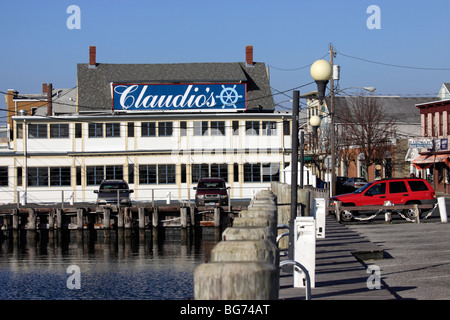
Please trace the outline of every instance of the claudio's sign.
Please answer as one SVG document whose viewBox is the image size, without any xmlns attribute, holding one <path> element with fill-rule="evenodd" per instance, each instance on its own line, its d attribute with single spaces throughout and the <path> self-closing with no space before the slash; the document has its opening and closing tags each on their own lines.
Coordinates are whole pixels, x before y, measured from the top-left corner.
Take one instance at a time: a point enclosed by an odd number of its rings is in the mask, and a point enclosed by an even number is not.
<svg viewBox="0 0 450 320">
<path fill-rule="evenodd" d="M 242 110 L 246 110 L 246 84 L 233 83 L 221 84 L 212 84 L 113 84 L 112 88 L 113 98 L 113 110 L 118 111 L 186 111 L 204 110 L 221 111 Z"/>
</svg>

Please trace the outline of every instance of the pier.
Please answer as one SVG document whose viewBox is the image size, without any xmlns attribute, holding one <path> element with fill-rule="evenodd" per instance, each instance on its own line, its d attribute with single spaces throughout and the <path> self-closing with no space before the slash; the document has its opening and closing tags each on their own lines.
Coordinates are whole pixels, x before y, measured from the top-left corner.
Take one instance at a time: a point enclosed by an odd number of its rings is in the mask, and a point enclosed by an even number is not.
<svg viewBox="0 0 450 320">
<path fill-rule="evenodd" d="M 229 206 L 197 207 L 191 203 L 174 203 L 170 204 L 156 203 L 147 204 L 139 203 L 129 207 L 98 207 L 94 204 L 84 203 L 67 206 L 63 204 L 46 205 L 32 204 L 25 206 L 18 206 L 6 205 L 0 206 L 0 238 L 14 236 L 16 231 L 64 230 L 115 230 L 120 229 L 139 230 L 167 228 L 180 228 L 184 229 L 210 227 L 219 229 L 229 223 L 230 219 L 247 207 L 247 201 L 239 201 Z"/>
</svg>

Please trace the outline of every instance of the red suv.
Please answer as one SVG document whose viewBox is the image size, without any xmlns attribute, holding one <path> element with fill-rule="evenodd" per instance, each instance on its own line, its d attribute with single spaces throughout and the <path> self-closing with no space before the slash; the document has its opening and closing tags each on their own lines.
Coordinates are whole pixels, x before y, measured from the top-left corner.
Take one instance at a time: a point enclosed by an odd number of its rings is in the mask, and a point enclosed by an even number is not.
<svg viewBox="0 0 450 320">
<path fill-rule="evenodd" d="M 436 204 L 436 196 L 435 192 L 431 186 L 426 180 L 417 178 L 389 178 L 371 182 L 360 188 L 353 193 L 340 195 L 330 198 L 330 203 L 337 201 L 341 201 L 343 206 L 383 205 L 387 201 L 397 204 L 409 205 L 412 204 Z M 343 212 L 341 215 L 342 221 L 350 221 L 352 216 Z M 414 215 L 414 210 L 404 210 L 404 213 L 411 217 Z M 354 215 L 358 213 L 357 211 L 350 212 Z"/>
</svg>

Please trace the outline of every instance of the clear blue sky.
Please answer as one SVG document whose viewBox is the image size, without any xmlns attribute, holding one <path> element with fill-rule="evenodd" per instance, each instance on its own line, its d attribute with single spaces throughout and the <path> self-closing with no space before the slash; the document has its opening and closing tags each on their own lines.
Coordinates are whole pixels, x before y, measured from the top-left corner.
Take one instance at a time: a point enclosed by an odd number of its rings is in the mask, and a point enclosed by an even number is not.
<svg viewBox="0 0 450 320">
<path fill-rule="evenodd" d="M 450 49 L 448 17 L 450 13 L 450 0 L 413 1 L 395 0 L 324 0 L 320 1 L 300 0 L 293 1 L 239 0 L 218 1 L 214 0 L 121 0 L 73 0 L 11 1 L 0 0 L 2 15 L 0 26 L 3 35 L 0 53 L 0 91 L 15 89 L 22 93 L 39 93 L 43 83 L 52 83 L 55 88 L 71 88 L 76 86 L 76 63 L 87 63 L 90 44 L 97 46 L 97 62 L 114 63 L 244 62 L 246 44 L 254 46 L 254 61 L 266 63 L 270 68 L 271 85 L 275 90 L 284 91 L 311 82 L 309 67 L 301 69 L 327 54 L 330 42 L 338 52 L 334 62 L 342 67 L 339 88 L 374 86 L 377 94 L 435 95 L 443 82 L 450 82 Z M 81 12 L 81 30 L 69 30 L 65 24 L 71 14 L 66 13 L 68 5 L 79 5 Z M 380 7 L 380 29 L 369 29 L 366 23 L 371 15 L 366 12 L 370 4 Z M 378 62 L 415 68 L 402 68 L 371 63 L 346 56 L 351 56 Z M 315 84 L 300 88 L 302 94 L 316 89 Z M 286 95 L 276 94 L 275 102 L 290 99 Z M 0 110 L 6 107 L 3 96 L 0 100 Z M 424 70 L 418 68 L 433 68 L 449 70 Z M 279 69 L 298 69 L 289 71 Z"/>
</svg>

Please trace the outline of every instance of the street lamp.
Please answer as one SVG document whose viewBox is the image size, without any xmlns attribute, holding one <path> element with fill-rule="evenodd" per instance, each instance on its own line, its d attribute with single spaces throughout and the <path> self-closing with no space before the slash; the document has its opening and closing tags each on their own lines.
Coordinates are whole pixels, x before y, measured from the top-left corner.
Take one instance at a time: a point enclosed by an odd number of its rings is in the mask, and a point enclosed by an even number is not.
<svg viewBox="0 0 450 320">
<path fill-rule="evenodd" d="M 329 80 L 332 78 L 333 72 L 332 61 L 331 63 L 325 60 L 321 59 L 314 62 L 310 68 L 310 72 L 312 77 L 315 81 L 317 85 L 319 94 L 319 100 L 321 101 L 324 99 L 326 86 Z M 335 147 L 334 108 L 334 82 L 335 81 L 331 80 L 330 109 L 331 129 L 331 133 L 330 137 L 331 141 L 331 167 L 330 196 L 335 196 Z"/>
<path fill-rule="evenodd" d="M 322 59 L 316 61 L 311 65 L 310 72 L 312 77 L 315 81 L 317 85 L 319 94 L 319 99 L 322 100 L 325 96 L 325 92 L 326 86 L 332 76 L 333 72 L 331 64 L 327 61 Z"/>
</svg>

